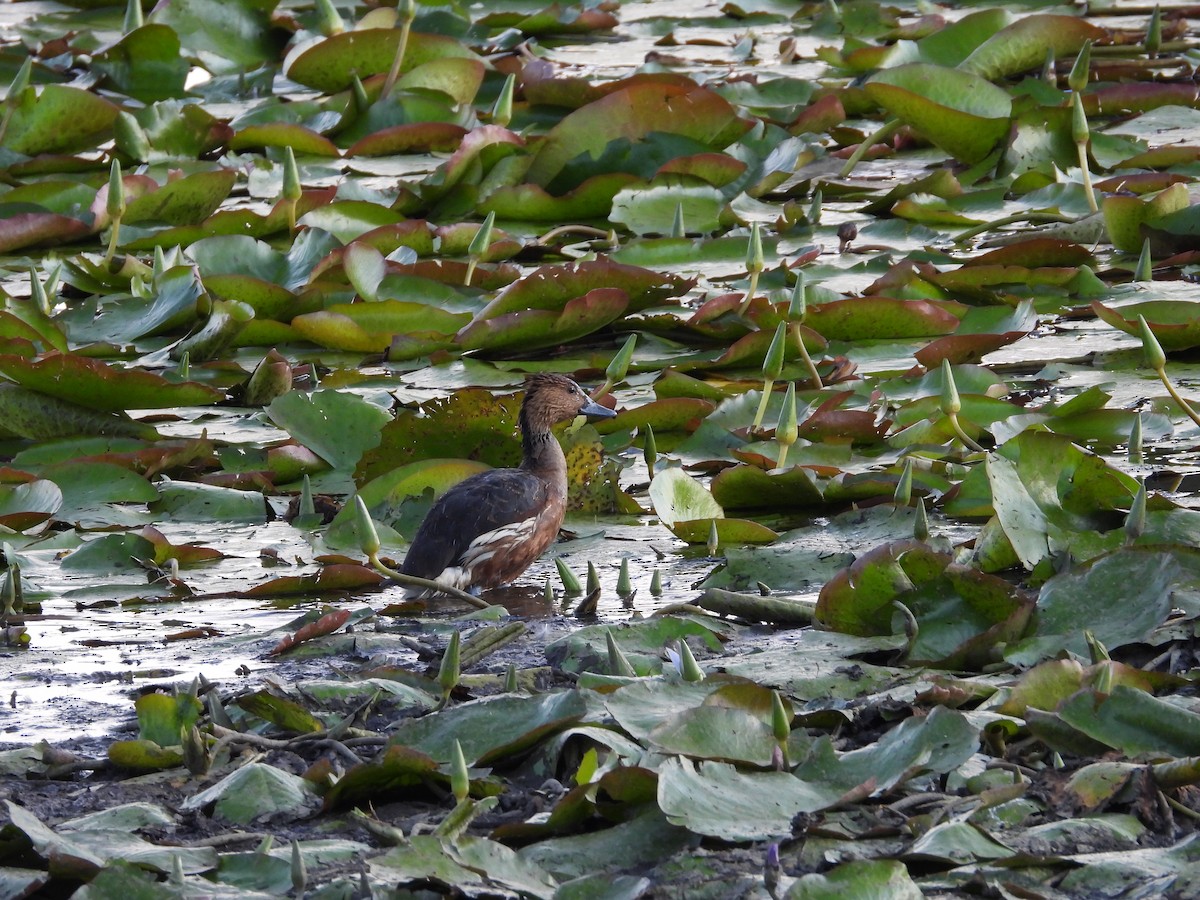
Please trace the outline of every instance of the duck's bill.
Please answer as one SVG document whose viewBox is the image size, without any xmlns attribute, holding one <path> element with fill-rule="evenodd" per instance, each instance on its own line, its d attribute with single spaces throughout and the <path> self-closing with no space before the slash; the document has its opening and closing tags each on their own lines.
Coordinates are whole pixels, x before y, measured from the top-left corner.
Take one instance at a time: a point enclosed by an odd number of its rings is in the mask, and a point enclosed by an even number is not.
<svg viewBox="0 0 1200 900">
<path fill-rule="evenodd" d="M 590 401 L 580 409 L 579 414 L 599 418 L 610 418 L 615 416 L 616 412 L 593 401 Z"/>
</svg>

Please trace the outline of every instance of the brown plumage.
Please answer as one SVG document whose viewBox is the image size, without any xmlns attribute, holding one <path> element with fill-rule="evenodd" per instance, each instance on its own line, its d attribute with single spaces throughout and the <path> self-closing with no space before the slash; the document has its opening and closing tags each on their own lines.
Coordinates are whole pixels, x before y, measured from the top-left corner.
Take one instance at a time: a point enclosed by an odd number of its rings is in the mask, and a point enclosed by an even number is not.
<svg viewBox="0 0 1200 900">
<path fill-rule="evenodd" d="M 550 427 L 580 415 L 611 417 L 614 413 L 590 400 L 584 391 L 568 376 L 540 372 L 529 377 L 519 417 L 523 460 L 518 468 L 494 469 L 466 478 L 439 498 L 420 525 L 401 568 L 404 573 L 431 579 L 476 593 L 511 582 L 528 568 L 555 540 L 565 513 L 567 488 L 566 459 Z"/>
</svg>

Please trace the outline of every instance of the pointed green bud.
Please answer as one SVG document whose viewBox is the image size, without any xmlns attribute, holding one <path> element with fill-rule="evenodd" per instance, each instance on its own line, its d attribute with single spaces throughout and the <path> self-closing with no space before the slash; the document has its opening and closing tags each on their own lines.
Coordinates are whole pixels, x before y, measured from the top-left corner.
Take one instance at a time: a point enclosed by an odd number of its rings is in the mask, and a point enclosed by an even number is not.
<svg viewBox="0 0 1200 900">
<path fill-rule="evenodd" d="M 791 295 L 787 316 L 788 323 L 802 323 L 806 317 L 807 307 L 807 297 L 806 274 L 802 270 L 797 273 L 797 280 Z"/>
<path fill-rule="evenodd" d="M 649 590 L 651 595 L 655 597 L 661 597 L 663 592 L 661 580 L 661 572 L 656 566 L 653 571 Z"/>
<path fill-rule="evenodd" d="M 1055 51 L 1053 47 L 1048 47 L 1045 55 L 1041 72 L 1041 79 L 1049 85 L 1053 87 L 1057 87 L 1057 76 Z"/>
<path fill-rule="evenodd" d="M 625 677 L 638 677 L 636 672 L 620 648 L 612 634 L 611 630 L 606 629 L 605 633 L 608 656 L 608 666 L 610 674 Z"/>
<path fill-rule="evenodd" d="M 301 516 L 311 516 L 316 514 L 315 507 L 310 477 L 306 472 L 303 476 L 300 498 L 298 505 L 298 511 Z"/>
<path fill-rule="evenodd" d="M 1088 39 L 1083 44 L 1068 76 L 1068 87 L 1076 93 L 1081 93 L 1088 83 L 1090 72 L 1090 59 L 1092 40 Z"/>
<path fill-rule="evenodd" d="M 777 462 L 777 468 L 783 468 L 791 445 L 797 440 L 798 434 L 797 414 L 794 382 L 789 382 L 775 433 L 775 439 L 780 446 L 780 450 Z"/>
<path fill-rule="evenodd" d="M 578 578 L 570 570 L 565 560 L 561 557 L 556 557 L 554 561 L 561 581 L 563 585 L 564 593 L 569 596 L 580 595 L 583 591 Z"/>
<path fill-rule="evenodd" d="M 1125 543 L 1133 543 L 1145 532 L 1147 505 L 1147 493 L 1145 481 L 1141 480 L 1137 491 L 1132 501 L 1125 523 Z"/>
<path fill-rule="evenodd" d="M 706 543 L 706 549 L 709 557 L 715 557 L 719 551 L 720 547 L 719 538 L 719 532 L 717 527 L 716 518 L 710 519 L 710 527 L 708 537 Z"/>
<path fill-rule="evenodd" d="M 481 260 L 486 254 L 492 243 L 495 219 L 495 211 L 490 211 L 476 232 L 468 248 L 468 256 Z"/>
<path fill-rule="evenodd" d="M 7 103 L 11 105 L 16 103 L 24 92 L 30 85 L 33 59 L 32 55 L 26 55 L 12 81 L 5 99 Z"/>
<path fill-rule="evenodd" d="M 787 741 L 791 732 L 791 715 L 782 697 L 777 690 L 772 690 L 772 729 L 775 740 L 782 743 Z"/>
<path fill-rule="evenodd" d="M 167 269 L 166 254 L 161 246 L 155 246 L 152 267 L 152 277 L 156 283 Z"/>
<path fill-rule="evenodd" d="M 114 158 L 110 168 L 110 176 L 108 184 L 108 193 L 106 203 L 106 210 L 111 219 L 118 220 L 123 216 L 127 208 L 126 204 L 122 173 L 120 161 Z"/>
<path fill-rule="evenodd" d="M 916 507 L 916 516 L 914 522 L 914 538 L 919 541 L 924 542 L 928 540 L 930 534 L 928 516 L 924 497 L 918 497 Z"/>
<path fill-rule="evenodd" d="M 190 380 L 190 352 L 185 350 L 180 357 L 177 368 L 177 374 L 181 381 L 186 381 Z"/>
<path fill-rule="evenodd" d="M 398 0 L 396 5 L 398 21 L 402 23 L 406 22 L 410 24 L 415 19 L 416 11 L 416 7 L 415 0 Z"/>
<path fill-rule="evenodd" d="M 947 416 L 957 415 L 961 410 L 961 402 L 952 369 L 948 360 L 944 358 L 941 365 L 943 382 L 940 403 L 941 412 Z"/>
<path fill-rule="evenodd" d="M 679 645 L 679 651 L 681 666 L 681 676 L 684 681 L 693 683 L 703 681 L 706 675 L 697 662 L 686 640 L 680 638 Z"/>
<path fill-rule="evenodd" d="M 1090 136 L 1090 132 L 1081 97 L 1077 92 L 1072 97 L 1072 140 L 1078 145 L 1086 145 Z"/>
<path fill-rule="evenodd" d="M 504 685 L 504 693 L 515 693 L 519 690 L 518 671 L 515 663 L 509 663 L 506 669 Z"/>
<path fill-rule="evenodd" d="M 549 605 L 553 605 L 555 598 L 554 590 L 552 584 L 551 578 L 547 575 L 544 580 L 543 587 L 543 602 Z"/>
<path fill-rule="evenodd" d="M 1143 417 L 1140 411 L 1136 414 L 1131 426 L 1128 442 L 1128 458 L 1131 463 L 1143 463 Z"/>
<path fill-rule="evenodd" d="M 316 30 L 321 34 L 327 37 L 345 32 L 345 23 L 331 0 L 315 0 L 314 7 L 317 19 Z"/>
<path fill-rule="evenodd" d="M 492 110 L 492 121 L 496 124 L 507 127 L 512 120 L 515 89 L 515 75 L 510 73 L 506 78 Z"/>
<path fill-rule="evenodd" d="M 629 566 L 629 561 L 628 557 L 622 557 L 616 591 L 619 597 L 626 598 L 632 595 L 634 591 L 632 587 Z"/>
<path fill-rule="evenodd" d="M 193 724 L 190 728 L 186 727 L 181 727 L 181 744 L 185 767 L 194 775 L 203 775 L 208 771 L 211 762 L 204 739 L 197 727 Z"/>
<path fill-rule="evenodd" d="M 460 662 L 461 658 L 460 647 L 461 638 L 459 631 L 454 631 L 444 653 L 439 667 L 438 682 L 444 692 L 447 694 L 458 684 L 461 673 Z"/>
<path fill-rule="evenodd" d="M 460 803 L 469 796 L 469 773 L 460 742 L 456 739 L 453 744 L 451 763 L 451 790 L 456 801 Z"/>
<path fill-rule="evenodd" d="M 171 884 L 181 886 L 185 884 L 186 878 L 182 861 L 182 854 L 176 853 L 172 855 L 172 863 L 171 872 L 169 878 Z"/>
<path fill-rule="evenodd" d="M 351 85 L 352 93 L 355 105 L 355 110 L 360 113 L 364 113 L 370 106 L 371 102 L 359 75 L 355 72 Z"/>
<path fill-rule="evenodd" d="M 783 367 L 787 340 L 788 326 L 787 321 L 780 321 L 764 358 L 762 369 L 763 377 L 772 381 L 779 378 Z"/>
<path fill-rule="evenodd" d="M 1152 58 L 1156 56 L 1162 45 L 1162 22 L 1161 9 L 1157 4 L 1151 18 L 1148 24 L 1144 44 L 1147 54 Z"/>
<path fill-rule="evenodd" d="M 654 477 L 654 472 L 657 459 L 657 450 L 655 434 L 651 425 L 648 422 L 643 428 L 643 458 L 647 468 L 648 474 L 651 479 Z"/>
<path fill-rule="evenodd" d="M 595 564 L 589 559 L 587 569 L 586 592 L 589 596 L 594 592 L 600 590 L 600 581 Z"/>
<path fill-rule="evenodd" d="M 141 4 L 141 0 L 128 0 L 123 22 L 123 33 L 128 34 L 144 25 L 144 16 Z"/>
<path fill-rule="evenodd" d="M 809 223 L 815 226 L 820 223 L 823 204 L 823 193 L 821 189 L 817 189 L 813 194 L 811 199 L 808 216 Z"/>
<path fill-rule="evenodd" d="M 1110 654 L 1106 647 L 1095 635 L 1090 629 L 1085 629 L 1084 632 L 1085 641 L 1088 647 L 1090 660 L 1091 664 L 1096 665 L 1109 661 L 1111 658 Z"/>
<path fill-rule="evenodd" d="M 205 702 L 210 720 L 215 724 L 225 728 L 234 728 L 233 723 L 222 703 L 218 692 L 214 690 L 208 692 L 205 696 Z"/>
<path fill-rule="evenodd" d="M 374 560 L 378 555 L 381 545 L 376 528 L 369 511 L 361 496 L 356 494 L 354 499 L 355 509 L 355 523 L 361 549 L 368 558 Z"/>
<path fill-rule="evenodd" d="M 1106 697 L 1110 695 L 1112 691 L 1114 680 L 1114 674 L 1112 665 L 1102 663 L 1098 665 L 1098 671 L 1093 686 L 1094 693 L 1102 697 Z"/>
<path fill-rule="evenodd" d="M 670 237 L 675 238 L 684 238 L 686 233 L 683 206 L 682 202 L 678 202 L 675 209 L 673 221 L 670 233 Z"/>
<path fill-rule="evenodd" d="M 906 457 L 901 474 L 894 491 L 893 502 L 896 506 L 906 507 L 910 505 L 912 496 L 913 462 L 912 457 Z"/>
<path fill-rule="evenodd" d="M 606 382 L 612 385 L 616 385 L 625 379 L 627 373 L 632 360 L 637 341 L 637 333 L 631 333 L 626 339 L 619 351 L 615 354 L 606 368 Z"/>
<path fill-rule="evenodd" d="M 138 162 L 147 162 L 150 157 L 152 148 L 148 135 L 134 116 L 127 111 L 121 110 L 113 122 L 114 142 L 115 148 L 122 154 Z"/>
<path fill-rule="evenodd" d="M 282 198 L 288 201 L 298 201 L 302 195 L 302 188 L 300 176 L 292 147 L 287 145 L 284 150 L 282 189 Z"/>
<path fill-rule="evenodd" d="M 45 287 L 38 277 L 36 268 L 30 266 L 29 271 L 31 295 L 31 300 L 37 310 L 46 315 L 50 314 L 50 302 Z"/>
<path fill-rule="evenodd" d="M 290 872 L 293 891 L 296 897 L 303 896 L 307 886 L 307 870 L 298 840 L 292 839 L 291 844 L 291 857 Z"/>
<path fill-rule="evenodd" d="M 1161 345 L 1143 316 L 1139 314 L 1138 318 L 1139 324 L 1139 332 L 1147 364 L 1157 372 L 1161 372 L 1165 369 L 1166 357 Z"/>
<path fill-rule="evenodd" d="M 1132 280 L 1139 283 L 1146 282 L 1151 282 L 1154 280 L 1153 271 L 1153 265 L 1149 238 L 1145 238 Z"/>
<path fill-rule="evenodd" d="M 746 259 L 746 269 L 749 274 L 761 273 L 765 267 L 764 255 L 760 224 L 756 222 L 752 224 L 748 245 Z"/>
</svg>

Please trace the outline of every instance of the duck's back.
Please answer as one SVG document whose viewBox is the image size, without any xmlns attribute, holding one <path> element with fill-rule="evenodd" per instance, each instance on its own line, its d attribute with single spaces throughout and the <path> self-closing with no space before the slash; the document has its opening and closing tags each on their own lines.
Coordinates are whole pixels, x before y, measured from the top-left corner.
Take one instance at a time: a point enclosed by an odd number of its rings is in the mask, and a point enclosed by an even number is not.
<svg viewBox="0 0 1200 900">
<path fill-rule="evenodd" d="M 474 475 L 455 486 L 437 501 L 418 529 L 402 566 L 404 573 L 441 581 L 462 588 L 486 589 L 506 583 L 526 569 L 554 540 L 561 524 L 565 505 L 565 493 L 527 469 L 496 469 Z"/>
</svg>

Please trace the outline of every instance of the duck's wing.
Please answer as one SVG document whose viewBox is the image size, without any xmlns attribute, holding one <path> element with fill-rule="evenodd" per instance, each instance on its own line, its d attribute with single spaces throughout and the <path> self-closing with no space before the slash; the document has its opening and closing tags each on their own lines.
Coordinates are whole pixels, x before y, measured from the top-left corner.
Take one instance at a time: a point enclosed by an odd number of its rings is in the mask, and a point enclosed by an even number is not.
<svg viewBox="0 0 1200 900">
<path fill-rule="evenodd" d="M 462 563 L 472 543 L 481 535 L 534 518 L 548 501 L 548 488 L 541 479 L 519 470 L 495 469 L 466 479 L 440 497 L 423 520 L 408 551 L 402 567 L 404 573 L 434 580 L 447 569 Z"/>
</svg>

